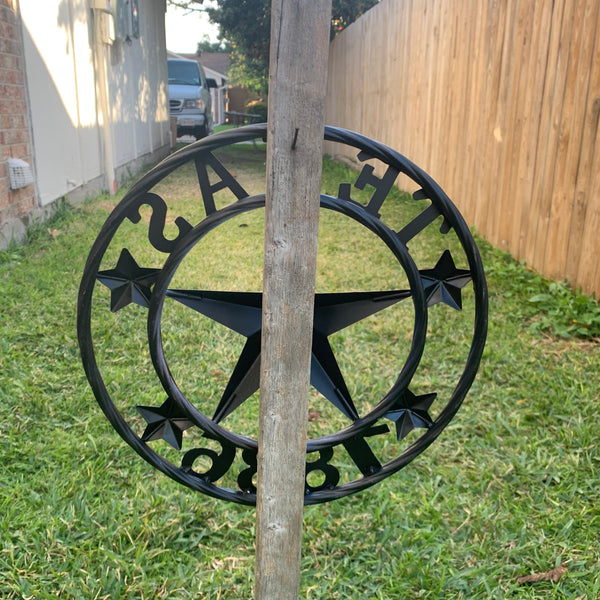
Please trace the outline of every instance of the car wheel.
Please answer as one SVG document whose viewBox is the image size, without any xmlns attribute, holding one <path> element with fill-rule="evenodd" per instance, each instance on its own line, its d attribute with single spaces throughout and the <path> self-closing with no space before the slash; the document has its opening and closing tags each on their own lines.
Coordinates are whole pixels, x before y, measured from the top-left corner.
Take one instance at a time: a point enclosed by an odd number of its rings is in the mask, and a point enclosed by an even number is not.
<svg viewBox="0 0 600 600">
<path fill-rule="evenodd" d="M 194 132 L 194 136 L 195 136 L 197 140 L 201 139 L 207 136 L 208 134 L 206 125 L 206 121 L 205 124 L 201 126 L 195 128 Z"/>
</svg>

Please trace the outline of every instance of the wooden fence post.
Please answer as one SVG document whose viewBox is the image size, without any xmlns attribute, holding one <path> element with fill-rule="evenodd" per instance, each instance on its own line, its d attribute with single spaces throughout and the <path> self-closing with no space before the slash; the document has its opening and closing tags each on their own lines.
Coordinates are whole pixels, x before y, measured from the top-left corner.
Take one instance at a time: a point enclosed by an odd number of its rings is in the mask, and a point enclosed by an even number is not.
<svg viewBox="0 0 600 600">
<path fill-rule="evenodd" d="M 267 149 L 266 220 L 265 233 L 258 467 L 255 600 L 297 600 L 299 595 L 307 426 L 319 204 L 329 32 L 331 15 L 331 0 L 272 0 L 271 33 L 269 117 Z"/>
</svg>

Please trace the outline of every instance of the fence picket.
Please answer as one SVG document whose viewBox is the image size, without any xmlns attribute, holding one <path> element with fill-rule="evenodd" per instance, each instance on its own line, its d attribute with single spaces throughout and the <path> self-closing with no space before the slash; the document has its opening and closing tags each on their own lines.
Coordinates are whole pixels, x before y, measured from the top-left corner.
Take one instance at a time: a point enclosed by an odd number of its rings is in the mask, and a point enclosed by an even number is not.
<svg viewBox="0 0 600 600">
<path fill-rule="evenodd" d="M 509 249 L 514 256 L 551 278 L 567 278 L 587 293 L 600 295 L 599 226 L 600 222 L 600 142 L 597 131 L 600 112 L 600 5 L 597 0 L 557 0 L 553 3 L 522 0 L 406 0 L 402 2 L 383 0 L 332 42 L 326 121 L 373 136 L 402 152 L 429 171 L 447 191 L 471 223 L 496 246 Z"/>
</svg>

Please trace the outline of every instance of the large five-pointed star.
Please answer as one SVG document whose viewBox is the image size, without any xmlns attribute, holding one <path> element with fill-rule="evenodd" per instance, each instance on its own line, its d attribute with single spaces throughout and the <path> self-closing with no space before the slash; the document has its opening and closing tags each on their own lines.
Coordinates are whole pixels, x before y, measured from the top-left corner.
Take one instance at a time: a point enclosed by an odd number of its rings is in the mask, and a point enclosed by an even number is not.
<svg viewBox="0 0 600 600">
<path fill-rule="evenodd" d="M 226 417 L 259 389 L 262 317 L 262 293 L 185 290 L 168 289 L 166 295 L 244 336 L 247 340 L 212 419 L 218 423 Z M 359 417 L 327 337 L 410 296 L 412 292 L 405 290 L 389 291 L 358 292 L 315 294 L 315 300 L 310 382 L 318 391 L 352 421 Z"/>
<path fill-rule="evenodd" d="M 445 250 L 441 257 L 433 269 L 428 269 L 420 270 L 421 279 L 425 292 L 428 306 L 442 302 L 458 310 L 462 309 L 461 290 L 472 278 L 470 270 L 457 269 L 449 250 Z"/>
<path fill-rule="evenodd" d="M 151 287 L 155 282 L 161 269 L 140 267 L 127 249 L 123 248 L 115 268 L 98 272 L 97 279 L 111 290 L 111 311 L 115 312 L 133 302 L 147 308 L 149 307 L 151 294 Z"/>
</svg>

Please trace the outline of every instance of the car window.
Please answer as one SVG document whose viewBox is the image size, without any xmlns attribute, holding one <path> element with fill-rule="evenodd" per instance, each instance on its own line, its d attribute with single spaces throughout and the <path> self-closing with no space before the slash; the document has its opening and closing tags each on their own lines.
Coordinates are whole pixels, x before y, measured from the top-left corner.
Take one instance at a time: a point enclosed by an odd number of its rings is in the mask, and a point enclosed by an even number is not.
<svg viewBox="0 0 600 600">
<path fill-rule="evenodd" d="M 199 86 L 201 83 L 199 69 L 197 63 L 189 62 L 168 61 L 168 79 L 169 83 L 178 84 Z"/>
</svg>

